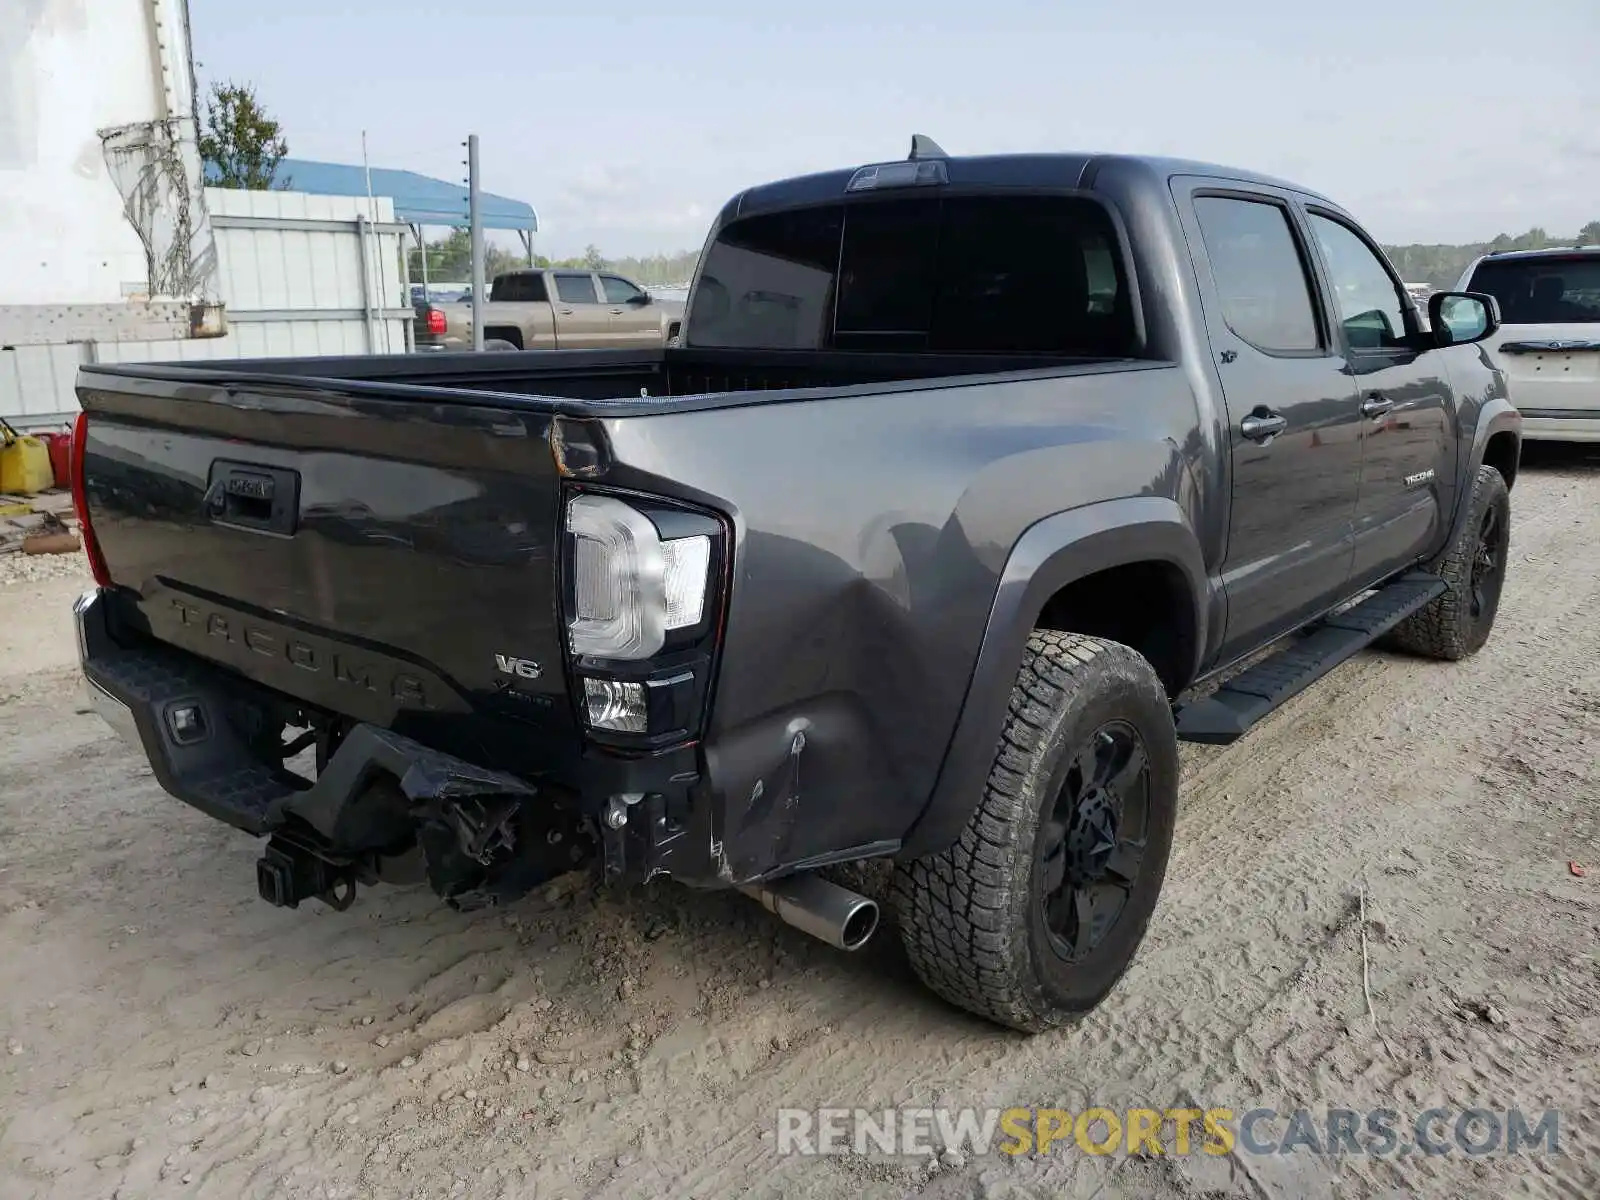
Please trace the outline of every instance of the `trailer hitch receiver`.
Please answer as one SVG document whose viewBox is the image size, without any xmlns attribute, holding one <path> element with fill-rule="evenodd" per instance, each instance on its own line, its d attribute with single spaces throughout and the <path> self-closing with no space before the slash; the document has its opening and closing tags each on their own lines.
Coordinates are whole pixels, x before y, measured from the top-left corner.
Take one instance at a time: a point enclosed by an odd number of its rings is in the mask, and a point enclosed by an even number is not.
<svg viewBox="0 0 1600 1200">
<path fill-rule="evenodd" d="M 348 909 L 354 901 L 357 888 L 356 870 L 353 863 L 332 860 L 292 840 L 279 836 L 272 838 L 257 865 L 258 890 L 261 898 L 278 907 L 297 908 L 302 900 L 317 899 L 340 911 Z"/>
</svg>

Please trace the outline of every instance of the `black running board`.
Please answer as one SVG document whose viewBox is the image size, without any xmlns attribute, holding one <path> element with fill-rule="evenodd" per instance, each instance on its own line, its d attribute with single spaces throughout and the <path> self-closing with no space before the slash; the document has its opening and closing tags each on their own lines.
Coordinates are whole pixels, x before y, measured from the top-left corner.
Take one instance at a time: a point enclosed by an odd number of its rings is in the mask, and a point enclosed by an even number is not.
<svg viewBox="0 0 1600 1200">
<path fill-rule="evenodd" d="M 1212 744 L 1228 744 L 1238 739 L 1256 723 L 1382 636 L 1445 591 L 1446 583 L 1435 575 L 1414 572 L 1388 584 L 1358 604 L 1315 623 L 1294 641 L 1228 681 L 1210 696 L 1177 707 L 1176 732 L 1181 740 Z"/>
</svg>

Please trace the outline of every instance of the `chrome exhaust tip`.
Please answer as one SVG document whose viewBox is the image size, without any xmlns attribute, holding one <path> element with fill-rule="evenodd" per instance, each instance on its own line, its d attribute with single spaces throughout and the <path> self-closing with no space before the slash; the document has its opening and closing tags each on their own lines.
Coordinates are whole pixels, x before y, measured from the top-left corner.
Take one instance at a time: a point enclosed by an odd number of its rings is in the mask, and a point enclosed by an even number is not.
<svg viewBox="0 0 1600 1200">
<path fill-rule="evenodd" d="M 812 873 L 802 873 L 767 883 L 740 885 L 738 889 L 789 925 L 841 950 L 854 951 L 866 944 L 877 930 L 880 909 L 875 901 Z"/>
</svg>

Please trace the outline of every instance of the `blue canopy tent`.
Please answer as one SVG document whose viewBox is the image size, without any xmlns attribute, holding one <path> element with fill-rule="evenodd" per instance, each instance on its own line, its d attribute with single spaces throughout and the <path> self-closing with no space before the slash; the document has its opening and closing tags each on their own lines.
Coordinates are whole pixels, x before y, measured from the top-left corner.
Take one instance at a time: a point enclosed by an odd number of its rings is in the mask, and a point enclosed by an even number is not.
<svg viewBox="0 0 1600 1200">
<path fill-rule="evenodd" d="M 468 227 L 467 184 L 448 182 L 405 170 L 373 167 L 370 171 L 370 194 L 392 199 L 396 219 L 411 226 L 418 245 L 425 245 L 421 231 L 425 226 Z M 317 195 L 364 197 L 369 194 L 368 170 L 360 165 L 287 158 L 279 162 L 274 173 L 274 183 L 294 191 Z M 480 215 L 483 228 L 517 232 L 531 265 L 533 258 L 533 238 L 539 229 L 537 213 L 529 203 L 487 192 L 480 192 Z M 423 286 L 427 284 L 425 255 Z M 215 173 L 208 163 L 207 175 Z"/>
<path fill-rule="evenodd" d="M 450 183 L 410 171 L 373 167 L 371 171 L 371 194 L 392 198 L 397 219 L 415 226 L 466 227 L 468 222 L 467 191 L 465 183 Z M 277 165 L 274 181 L 287 181 L 292 190 L 316 195 L 367 196 L 367 172 L 362 166 L 286 158 Z M 525 202 L 482 191 L 480 195 L 480 211 L 483 228 L 517 231 L 527 245 L 538 231 L 537 211 Z"/>
</svg>

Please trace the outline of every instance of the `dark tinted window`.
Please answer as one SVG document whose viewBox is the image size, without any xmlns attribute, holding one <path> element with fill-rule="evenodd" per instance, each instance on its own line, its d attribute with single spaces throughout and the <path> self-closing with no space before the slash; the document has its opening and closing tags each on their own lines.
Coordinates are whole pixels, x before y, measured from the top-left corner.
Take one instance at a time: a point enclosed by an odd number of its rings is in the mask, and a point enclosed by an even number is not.
<svg viewBox="0 0 1600 1200">
<path fill-rule="evenodd" d="M 943 343 L 962 341 L 967 349 L 998 352 L 1012 346 L 1026 350 L 1116 356 L 1132 354 L 1136 349 L 1131 297 L 1124 278 L 1120 251 L 1109 215 L 1095 202 L 1079 199 L 987 197 L 951 208 L 943 225 L 936 333 Z"/>
<path fill-rule="evenodd" d="M 619 277 L 603 274 L 600 279 L 606 302 L 612 304 L 623 304 L 643 294 L 642 290 L 630 282 Z"/>
<path fill-rule="evenodd" d="M 1305 266 L 1291 228 L 1287 212 L 1275 204 L 1222 197 L 1198 197 L 1195 208 L 1226 322 L 1235 334 L 1256 347 L 1269 351 L 1305 351 L 1319 348 L 1321 343 Z"/>
<path fill-rule="evenodd" d="M 1488 259 L 1477 266 L 1465 290 L 1490 293 L 1499 301 L 1503 322 L 1530 324 L 1600 322 L 1600 254 L 1568 257 L 1546 256 L 1534 259 Z"/>
<path fill-rule="evenodd" d="M 855 206 L 845 213 L 834 327 L 837 348 L 889 349 L 888 342 L 915 350 L 926 342 L 934 316 L 938 275 L 942 205 L 938 199 L 905 200 Z"/>
<path fill-rule="evenodd" d="M 507 274 L 496 277 L 490 290 L 489 299 L 496 301 L 532 302 L 547 300 L 547 294 L 543 276 L 535 273 L 526 274 Z"/>
<path fill-rule="evenodd" d="M 747 348 L 818 349 L 828 346 L 834 276 L 838 263 L 843 217 L 842 207 L 827 207 L 772 214 L 739 221 L 725 228 L 710 250 L 699 279 L 688 321 L 688 342 L 699 345 Z"/>
<path fill-rule="evenodd" d="M 1341 322 L 1349 347 L 1354 350 L 1390 349 L 1404 345 L 1406 333 L 1402 289 L 1377 254 L 1354 230 L 1339 222 L 1313 212 L 1309 220 L 1323 254 Z"/>
<path fill-rule="evenodd" d="M 688 341 L 701 346 L 1046 354 L 1116 358 L 1136 352 L 1136 336 L 1127 281 L 1111 218 L 1097 202 L 1077 197 L 992 196 L 945 198 L 910 196 L 746 218 L 726 228 L 707 255 L 689 321 Z"/>
<path fill-rule="evenodd" d="M 554 277 L 558 298 L 565 303 L 590 304 L 598 303 L 592 276 L 587 273 L 556 273 Z"/>
</svg>

